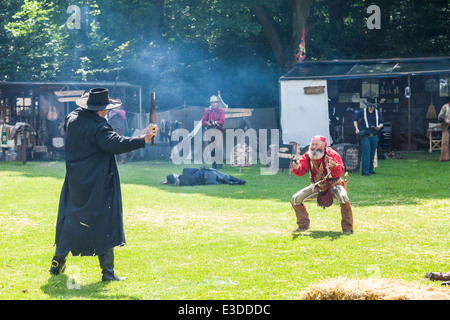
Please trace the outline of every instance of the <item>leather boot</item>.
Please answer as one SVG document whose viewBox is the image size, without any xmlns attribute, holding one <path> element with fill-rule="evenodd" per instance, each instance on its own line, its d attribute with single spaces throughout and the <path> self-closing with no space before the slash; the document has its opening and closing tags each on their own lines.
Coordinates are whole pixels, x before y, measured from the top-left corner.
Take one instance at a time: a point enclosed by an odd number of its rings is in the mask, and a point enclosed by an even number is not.
<svg viewBox="0 0 450 320">
<path fill-rule="evenodd" d="M 449 281 L 450 279 L 450 272 L 445 273 L 437 272 L 428 272 L 427 274 L 426 272 L 425 278 L 429 279 L 435 281 L 433 280 L 442 281 Z"/>
<path fill-rule="evenodd" d="M 98 256 L 99 261 L 101 269 L 102 269 L 102 281 L 122 281 L 128 278 L 124 277 L 120 277 L 115 274 L 114 269 L 114 249 L 110 249 L 106 251 L 106 253 Z"/>
<path fill-rule="evenodd" d="M 353 233 L 353 218 L 352 209 L 350 203 L 351 202 L 348 202 L 344 204 L 341 204 L 341 224 L 342 230 L 344 234 L 349 234 Z"/>
<path fill-rule="evenodd" d="M 301 205 L 294 205 L 292 206 L 294 210 L 296 215 L 298 228 L 296 231 L 300 231 L 308 229 L 310 224 L 310 221 L 308 213 L 304 205 L 300 204 Z"/>
<path fill-rule="evenodd" d="M 51 262 L 51 266 L 49 270 L 50 274 L 55 275 L 59 275 L 59 274 L 64 272 L 66 267 L 66 258 L 68 254 L 67 254 L 59 256 L 55 255 L 54 255 Z"/>
</svg>

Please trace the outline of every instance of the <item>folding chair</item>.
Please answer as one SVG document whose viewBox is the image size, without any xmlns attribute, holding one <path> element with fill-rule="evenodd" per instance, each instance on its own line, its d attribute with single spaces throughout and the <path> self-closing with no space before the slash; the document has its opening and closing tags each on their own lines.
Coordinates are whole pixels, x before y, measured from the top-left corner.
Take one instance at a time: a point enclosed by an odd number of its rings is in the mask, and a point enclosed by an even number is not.
<svg viewBox="0 0 450 320">
<path fill-rule="evenodd" d="M 441 150 L 442 129 L 440 123 L 429 123 L 429 127 L 427 130 L 427 135 L 429 138 L 429 150 L 430 154 L 433 150 Z"/>
</svg>

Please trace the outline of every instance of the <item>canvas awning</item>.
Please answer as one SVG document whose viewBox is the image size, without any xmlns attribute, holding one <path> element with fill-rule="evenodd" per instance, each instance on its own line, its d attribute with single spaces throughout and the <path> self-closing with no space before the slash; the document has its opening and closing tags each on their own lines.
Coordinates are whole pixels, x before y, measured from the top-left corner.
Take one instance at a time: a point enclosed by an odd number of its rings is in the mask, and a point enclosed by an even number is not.
<svg viewBox="0 0 450 320">
<path fill-rule="evenodd" d="M 413 75 L 425 75 L 446 73 L 450 72 L 450 57 L 434 57 L 430 58 L 407 58 L 385 59 L 361 60 L 337 60 L 315 61 L 309 61 L 298 63 L 290 71 L 280 78 L 280 81 L 293 80 L 320 79 L 336 80 L 364 78 L 379 77 L 377 78 Z"/>
</svg>

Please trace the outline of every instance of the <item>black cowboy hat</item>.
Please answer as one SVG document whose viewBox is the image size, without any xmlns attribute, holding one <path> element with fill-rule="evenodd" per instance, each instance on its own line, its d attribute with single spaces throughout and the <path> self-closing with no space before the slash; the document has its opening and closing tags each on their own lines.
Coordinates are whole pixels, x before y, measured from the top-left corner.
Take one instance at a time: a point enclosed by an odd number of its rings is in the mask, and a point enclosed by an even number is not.
<svg viewBox="0 0 450 320">
<path fill-rule="evenodd" d="M 376 101 L 372 98 L 367 98 L 367 101 L 363 101 L 363 102 L 367 107 L 376 108 L 377 108 L 378 105 L 379 107 L 379 104 L 375 102 Z"/>
<path fill-rule="evenodd" d="M 173 184 L 177 186 L 180 184 L 179 175 L 174 173 L 172 174 L 171 174 L 166 177 L 167 181 L 167 184 Z"/>
<path fill-rule="evenodd" d="M 88 95 L 77 100 L 76 103 L 79 106 L 88 110 L 98 111 L 103 110 L 107 110 L 117 108 L 121 106 L 121 101 L 117 100 L 110 99 L 108 93 L 108 89 L 104 88 L 94 88 L 90 90 Z"/>
</svg>

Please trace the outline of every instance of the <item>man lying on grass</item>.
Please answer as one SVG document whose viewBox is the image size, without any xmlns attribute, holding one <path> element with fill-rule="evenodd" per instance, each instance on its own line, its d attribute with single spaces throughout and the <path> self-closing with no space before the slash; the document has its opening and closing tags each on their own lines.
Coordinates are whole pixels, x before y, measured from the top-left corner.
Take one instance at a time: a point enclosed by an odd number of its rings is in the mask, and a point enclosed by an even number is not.
<svg viewBox="0 0 450 320">
<path fill-rule="evenodd" d="M 167 176 L 165 181 L 163 181 L 159 184 L 167 184 L 177 186 L 183 186 L 206 185 L 226 184 L 235 185 L 242 185 L 246 183 L 246 181 L 216 170 L 212 168 L 201 167 L 200 169 L 194 168 L 184 168 L 182 174 L 180 175 L 173 173 Z"/>
</svg>

